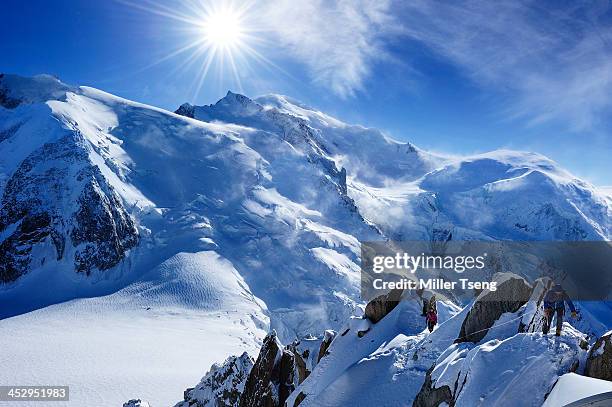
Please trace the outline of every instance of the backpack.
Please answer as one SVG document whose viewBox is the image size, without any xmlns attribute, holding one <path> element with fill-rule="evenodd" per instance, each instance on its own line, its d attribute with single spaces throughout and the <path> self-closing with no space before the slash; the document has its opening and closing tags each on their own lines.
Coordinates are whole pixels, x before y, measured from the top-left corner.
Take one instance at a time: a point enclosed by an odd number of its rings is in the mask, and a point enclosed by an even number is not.
<svg viewBox="0 0 612 407">
<path fill-rule="evenodd" d="M 428 321 L 434 324 L 437 324 L 437 314 L 432 310 L 430 310 L 427 315 L 427 321 Z"/>
</svg>

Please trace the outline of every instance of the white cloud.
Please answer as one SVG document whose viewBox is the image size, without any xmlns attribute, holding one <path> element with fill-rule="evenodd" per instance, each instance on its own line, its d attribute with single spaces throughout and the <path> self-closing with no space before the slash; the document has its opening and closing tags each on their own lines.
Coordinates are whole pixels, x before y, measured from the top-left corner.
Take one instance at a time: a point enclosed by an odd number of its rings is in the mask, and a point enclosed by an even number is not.
<svg viewBox="0 0 612 407">
<path fill-rule="evenodd" d="M 372 1 L 368 0 L 343 0 L 336 2 L 321 0 L 298 1 L 290 0 L 281 0 L 268 3 L 262 17 L 275 36 L 277 44 L 302 63 L 306 65 L 314 82 L 329 88 L 341 97 L 353 96 L 356 91 L 363 90 L 365 80 L 371 72 L 372 64 L 377 60 L 386 56 L 384 38 L 398 28 L 391 14 L 391 2 L 387 0 Z"/>
<path fill-rule="evenodd" d="M 610 10 L 604 2 L 598 7 L 592 4 L 552 3 L 543 4 L 537 1 L 501 1 L 471 0 L 460 2 L 434 2 L 429 0 L 415 1 L 404 3 L 402 10 L 402 24 L 410 37 L 426 45 L 462 69 L 471 78 L 481 85 L 494 87 L 508 92 L 510 103 L 509 116 L 526 118 L 530 124 L 562 119 L 574 130 L 593 130 L 602 117 L 612 109 L 612 29 L 601 21 Z"/>
<path fill-rule="evenodd" d="M 416 55 L 391 55 L 387 48 L 389 39 L 410 39 L 423 44 L 463 71 L 467 77 L 484 88 L 504 92 L 509 105 L 505 113 L 509 118 L 520 118 L 533 125 L 559 119 L 574 131 L 595 130 L 612 109 L 612 26 L 603 21 L 612 19 L 612 8 L 605 2 L 595 4 L 550 2 L 545 5 L 537 0 L 507 1 L 469 0 L 461 1 L 403 0 L 356 0 L 324 1 L 264 0 L 263 7 L 255 7 L 262 13 L 261 18 L 274 35 L 274 45 L 306 66 L 314 82 L 343 97 L 349 97 L 365 89 L 374 64 L 381 60 L 400 60 L 408 71 Z M 413 77 L 414 70 L 406 73 Z"/>
</svg>

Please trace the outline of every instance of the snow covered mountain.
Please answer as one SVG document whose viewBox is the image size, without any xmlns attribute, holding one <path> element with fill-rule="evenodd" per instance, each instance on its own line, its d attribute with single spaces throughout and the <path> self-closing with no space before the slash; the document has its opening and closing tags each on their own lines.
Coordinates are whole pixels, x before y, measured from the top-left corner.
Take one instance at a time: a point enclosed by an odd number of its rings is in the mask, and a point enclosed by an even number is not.
<svg viewBox="0 0 612 407">
<path fill-rule="evenodd" d="M 268 331 L 275 328 L 280 342 L 287 343 L 342 326 L 359 308 L 359 240 L 402 239 L 435 239 L 610 240 L 612 203 L 606 196 L 542 156 L 530 153 L 501 151 L 461 158 L 428 153 L 408 143 L 395 142 L 377 130 L 347 124 L 283 96 L 273 95 L 252 99 L 231 92 L 213 106 L 182 105 L 175 113 L 133 102 L 87 87 L 71 87 L 46 74 L 31 78 L 2 74 L 0 81 L 0 314 L 0 346 L 9 356 L 0 375 L 0 381 L 51 383 L 59 376 L 75 386 L 70 399 L 83 405 L 116 405 L 137 395 L 156 405 L 167 405 L 208 366 L 245 351 L 255 357 Z M 105 383 L 91 392 L 92 383 Z M 35 325 L 40 335 L 31 335 Z"/>
<path fill-rule="evenodd" d="M 181 105 L 177 113 L 202 120 L 235 123 L 269 130 L 283 135 L 283 139 L 297 148 L 302 148 L 294 134 L 304 133 L 309 147 L 346 170 L 348 193 L 366 219 L 379 227 L 390 238 L 419 240 L 454 233 L 456 238 L 535 240 L 609 240 L 612 231 L 610 205 L 605 193 L 572 175 L 547 158 L 535 153 L 502 150 L 466 157 L 446 157 L 426 152 L 408 143 L 400 143 L 390 139 L 377 130 L 346 124 L 284 96 L 270 95 L 253 100 L 229 92 L 226 97 L 213 105 L 203 106 Z"/>
</svg>

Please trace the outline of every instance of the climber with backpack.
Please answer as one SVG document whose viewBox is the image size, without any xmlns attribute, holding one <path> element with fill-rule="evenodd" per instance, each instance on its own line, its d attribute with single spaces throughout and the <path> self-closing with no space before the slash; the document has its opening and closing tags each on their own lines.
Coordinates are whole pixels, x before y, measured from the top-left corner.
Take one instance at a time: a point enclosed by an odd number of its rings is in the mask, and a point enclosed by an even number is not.
<svg viewBox="0 0 612 407">
<path fill-rule="evenodd" d="M 437 309 L 435 295 L 434 296 L 433 294 L 428 303 L 426 317 L 427 327 L 430 333 L 434 330 L 434 328 L 437 323 Z"/>
<path fill-rule="evenodd" d="M 577 311 L 573 303 L 561 285 L 557 283 L 553 287 L 549 289 L 544 298 L 544 321 L 542 329 L 544 335 L 548 334 L 552 323 L 552 319 L 556 310 L 556 336 L 560 336 L 563 322 L 563 317 L 565 313 L 565 302 L 569 306 L 572 318 L 577 318 Z"/>
</svg>

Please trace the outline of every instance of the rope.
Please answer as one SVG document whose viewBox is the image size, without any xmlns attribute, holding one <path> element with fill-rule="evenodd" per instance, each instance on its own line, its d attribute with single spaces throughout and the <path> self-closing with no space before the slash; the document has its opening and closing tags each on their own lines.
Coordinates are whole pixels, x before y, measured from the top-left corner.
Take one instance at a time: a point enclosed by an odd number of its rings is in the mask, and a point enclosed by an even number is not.
<svg viewBox="0 0 612 407">
<path fill-rule="evenodd" d="M 517 317 L 505 322 L 486 328 L 473 332 L 461 337 L 456 338 L 459 339 L 467 339 L 468 337 L 484 331 L 488 331 L 497 327 L 508 324 L 517 320 L 522 319 L 522 315 L 518 317 Z"/>
<path fill-rule="evenodd" d="M 508 324 L 517 320 L 522 319 L 522 316 L 519 316 L 508 321 L 486 328 L 472 332 L 464 336 L 462 336 L 455 339 L 467 339 L 467 337 L 481 332 L 490 330 L 497 327 Z"/>
</svg>

